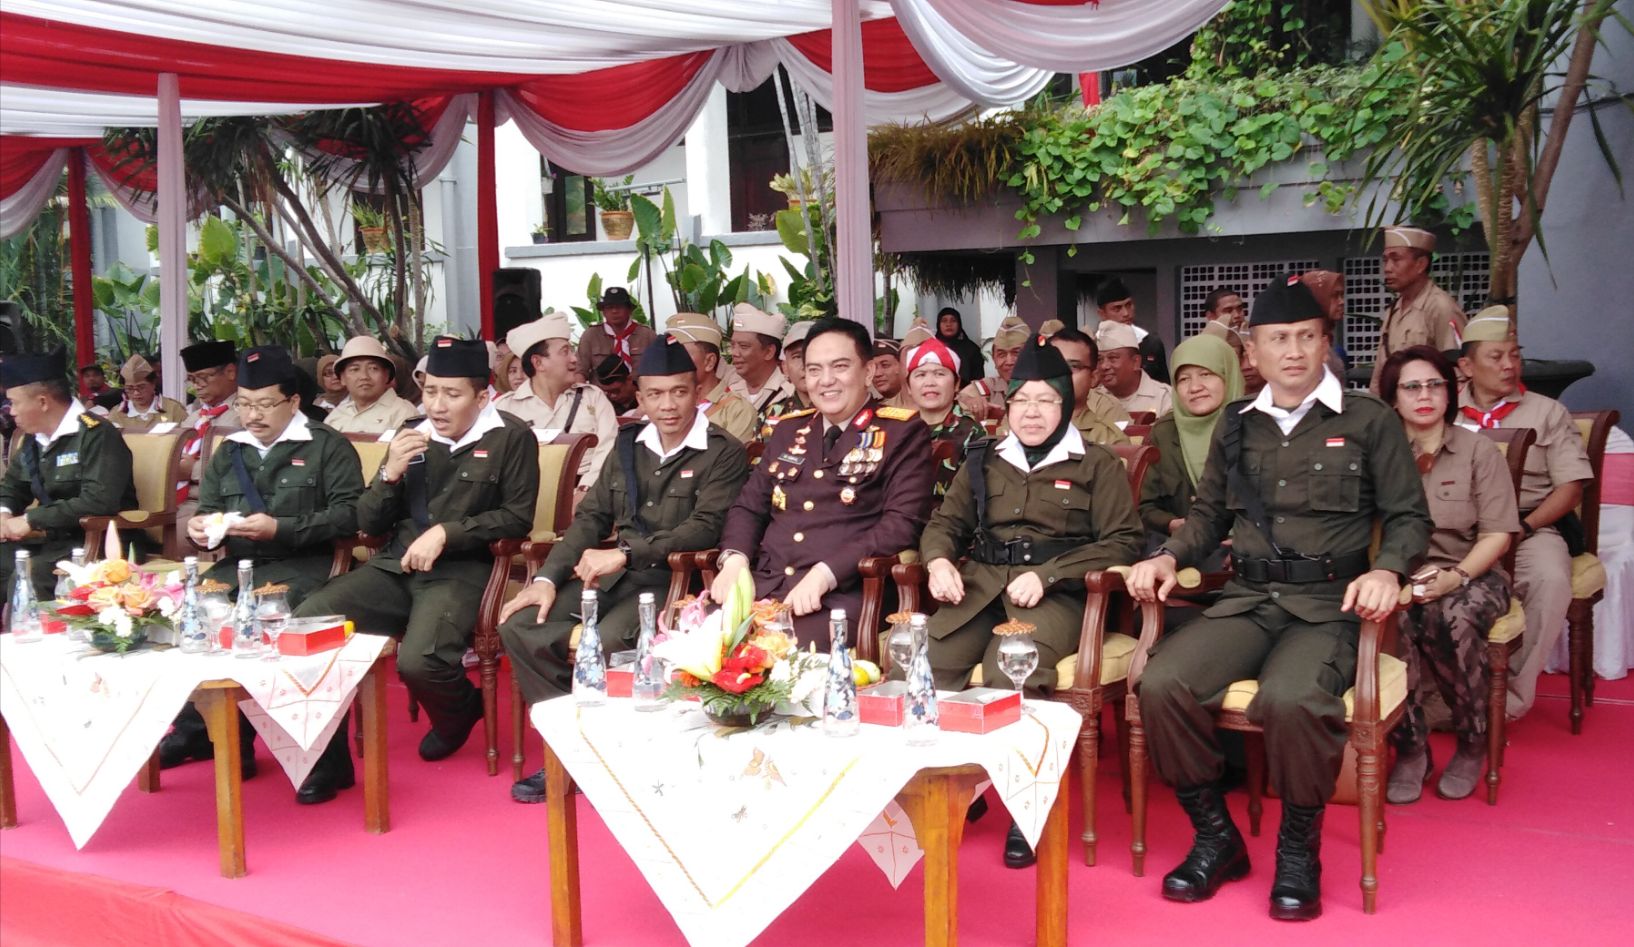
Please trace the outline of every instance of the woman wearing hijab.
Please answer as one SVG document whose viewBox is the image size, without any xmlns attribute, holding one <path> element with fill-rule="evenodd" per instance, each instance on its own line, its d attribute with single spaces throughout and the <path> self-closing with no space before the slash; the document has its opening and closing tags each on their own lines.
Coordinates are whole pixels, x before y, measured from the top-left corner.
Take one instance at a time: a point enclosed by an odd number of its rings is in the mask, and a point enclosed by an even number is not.
<svg viewBox="0 0 1634 947">
<path fill-rule="evenodd" d="M 960 312 L 952 307 L 944 307 L 938 313 L 936 338 L 949 348 L 958 357 L 960 364 L 959 374 L 961 387 L 981 379 L 985 372 L 984 357 L 979 344 L 968 337 L 964 329 Z"/>
<path fill-rule="evenodd" d="M 1230 403 L 1244 396 L 1244 379 L 1237 354 L 1226 341 L 1206 332 L 1186 340 L 1174 350 L 1174 411 L 1153 424 L 1147 442 L 1158 449 L 1159 461 L 1145 474 L 1138 513 L 1148 532 L 1150 546 L 1155 550 L 1183 523 L 1190 509 L 1217 423 Z M 1217 571 L 1222 565 L 1227 552 L 1224 547 L 1202 564 L 1204 571 Z"/>
<path fill-rule="evenodd" d="M 1348 356 L 1342 345 L 1343 323 L 1345 314 L 1344 277 L 1340 272 L 1326 270 L 1312 270 L 1302 274 L 1300 278 L 1326 312 L 1330 327 L 1332 347 L 1326 364 L 1342 382 L 1348 363 Z"/>
<path fill-rule="evenodd" d="M 1028 694 L 1049 695 L 1057 684 L 1056 663 L 1077 651 L 1084 607 L 1084 573 L 1134 561 L 1140 551 L 1141 532 L 1123 463 L 1108 449 L 1087 443 L 1070 421 L 1073 392 L 1070 368 L 1059 351 L 1034 335 L 1021 352 L 1008 386 L 1007 416 L 1010 433 L 996 444 L 986 441 L 973 446 L 922 536 L 921 556 L 927 567 L 930 594 L 940 606 L 929 622 L 930 660 L 939 688 L 962 689 L 979 663 L 988 684 L 1005 687 L 1006 678 L 998 669 L 996 626 L 1009 620 L 1031 624 L 1039 655 L 1038 668 L 1026 682 Z M 1005 847 L 1005 865 L 1025 868 L 1035 857 L 1014 824 Z"/>
</svg>

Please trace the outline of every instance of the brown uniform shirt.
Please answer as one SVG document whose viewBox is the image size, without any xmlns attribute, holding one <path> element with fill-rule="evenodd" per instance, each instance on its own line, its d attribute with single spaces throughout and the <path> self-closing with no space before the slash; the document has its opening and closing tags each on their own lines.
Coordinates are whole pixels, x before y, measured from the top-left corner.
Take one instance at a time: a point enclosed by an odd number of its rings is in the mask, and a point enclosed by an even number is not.
<svg viewBox="0 0 1634 947">
<path fill-rule="evenodd" d="M 108 414 L 108 421 L 125 433 L 146 433 L 159 424 L 166 423 L 181 424 L 188 416 L 187 410 L 179 401 L 166 397 L 156 397 L 146 413 L 133 413 L 128 402 Z"/>
<path fill-rule="evenodd" d="M 1103 392 L 1121 404 L 1127 413 L 1140 412 L 1151 412 L 1158 417 L 1168 414 L 1172 409 L 1172 389 L 1170 385 L 1162 383 L 1143 373 L 1139 387 L 1127 398 L 1118 398 L 1109 392 Z"/>
<path fill-rule="evenodd" d="M 388 388 L 377 400 L 365 408 L 360 408 L 349 396 L 332 410 L 325 419 L 325 424 L 340 433 L 371 434 L 378 435 L 395 430 L 420 414 L 415 405 Z"/>
<path fill-rule="evenodd" d="M 1498 448 L 1485 436 L 1454 426 L 1447 426 L 1443 444 L 1422 480 L 1434 529 L 1430 537 L 1426 563 L 1443 569 L 1458 565 L 1468 554 L 1481 534 L 1518 532 L 1520 528 L 1515 498 L 1505 460 Z"/>
<path fill-rule="evenodd" d="M 579 340 L 577 352 L 579 367 L 586 373 L 592 372 L 596 366 L 609 355 L 613 354 L 613 337 L 603 323 L 588 327 Z M 656 338 L 655 330 L 645 325 L 636 324 L 628 340 L 630 358 L 628 363 L 632 369 L 638 364 L 642 353 Z"/>
<path fill-rule="evenodd" d="M 1375 356 L 1370 388 L 1377 393 L 1383 364 L 1392 353 L 1416 345 L 1429 345 L 1441 352 L 1459 347 L 1466 320 L 1463 310 L 1452 296 L 1433 282 L 1427 280 L 1423 288 L 1410 299 L 1397 298 L 1385 315 L 1381 329 L 1379 348 Z"/>
<path fill-rule="evenodd" d="M 1580 433 L 1566 408 L 1554 399 L 1528 391 L 1515 393 L 1503 401 L 1520 403 L 1499 422 L 1500 428 L 1532 428 L 1538 436 L 1526 457 L 1519 500 L 1519 509 L 1523 514 L 1537 508 L 1554 489 L 1567 483 L 1592 479 L 1593 473 Z M 1460 395 L 1460 405 L 1474 407 L 1469 386 Z M 1475 422 L 1466 416 L 1460 419 L 1460 425 L 1473 429 Z"/>
</svg>

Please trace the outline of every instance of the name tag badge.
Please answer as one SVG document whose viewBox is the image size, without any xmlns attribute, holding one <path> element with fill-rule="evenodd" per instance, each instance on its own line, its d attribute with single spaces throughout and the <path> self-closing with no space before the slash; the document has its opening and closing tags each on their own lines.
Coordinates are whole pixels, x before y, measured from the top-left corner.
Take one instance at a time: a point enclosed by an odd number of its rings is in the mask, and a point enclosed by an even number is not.
<svg viewBox="0 0 1634 947">
<path fill-rule="evenodd" d="M 1326 439 L 1326 446 L 1330 448 L 1339 447 L 1341 448 L 1345 446 L 1346 440 L 1344 437 L 1331 437 Z"/>
<path fill-rule="evenodd" d="M 75 452 L 67 452 L 57 457 L 56 462 L 57 467 L 61 467 L 75 465 L 79 463 L 77 451 Z"/>
</svg>

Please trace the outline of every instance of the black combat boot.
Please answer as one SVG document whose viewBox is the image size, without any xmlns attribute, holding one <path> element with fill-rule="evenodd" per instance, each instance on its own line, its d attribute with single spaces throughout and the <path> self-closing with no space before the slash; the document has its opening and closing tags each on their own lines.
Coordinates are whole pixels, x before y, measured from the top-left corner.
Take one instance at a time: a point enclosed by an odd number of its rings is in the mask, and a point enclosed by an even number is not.
<svg viewBox="0 0 1634 947">
<path fill-rule="evenodd" d="M 1006 867 L 1014 869 L 1021 869 L 1033 865 L 1036 861 L 1036 853 L 1028 844 L 1022 831 L 1016 823 L 1012 822 L 1005 843 L 1003 860 Z"/>
<path fill-rule="evenodd" d="M 1321 805 L 1309 807 L 1284 804 L 1276 851 L 1276 874 L 1270 896 L 1270 918 L 1282 920 L 1311 920 L 1321 916 L 1320 887 L 1320 845 L 1325 807 Z"/>
<path fill-rule="evenodd" d="M 1218 784 L 1178 789 L 1177 795 L 1194 828 L 1194 843 L 1185 860 L 1163 878 L 1163 897 L 1173 901 L 1194 902 L 1211 898 L 1223 882 L 1240 879 L 1250 872 L 1250 863 L 1244 840 L 1231 818 Z"/>
</svg>

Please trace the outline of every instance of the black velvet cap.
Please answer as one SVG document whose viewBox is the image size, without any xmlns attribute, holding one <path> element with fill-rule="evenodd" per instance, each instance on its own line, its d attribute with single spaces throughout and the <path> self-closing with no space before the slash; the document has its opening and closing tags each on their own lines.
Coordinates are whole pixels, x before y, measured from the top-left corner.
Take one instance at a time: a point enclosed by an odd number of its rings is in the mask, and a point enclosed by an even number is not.
<svg viewBox="0 0 1634 947">
<path fill-rule="evenodd" d="M 434 339 L 428 352 L 426 370 L 427 375 L 446 378 L 464 377 L 478 380 L 484 386 L 490 377 L 490 365 L 487 347 L 482 340 L 465 340 L 447 336 L 439 336 Z"/>
<path fill-rule="evenodd" d="M 629 369 L 618 355 L 608 355 L 595 365 L 594 370 L 595 379 L 604 384 L 608 384 L 629 377 L 631 373 Z"/>
<path fill-rule="evenodd" d="M 60 350 L 42 355 L 26 354 L 6 355 L 0 358 L 0 387 L 10 388 L 44 381 L 65 379 L 67 372 L 67 360 L 65 351 Z"/>
<path fill-rule="evenodd" d="M 666 334 L 659 337 L 643 351 L 637 369 L 637 374 L 641 376 L 662 376 L 691 374 L 696 371 L 695 363 L 682 343 Z"/>
<path fill-rule="evenodd" d="M 1249 326 L 1299 323 L 1314 319 L 1327 319 L 1327 311 L 1295 273 L 1274 278 L 1269 286 L 1254 297 Z"/>
<path fill-rule="evenodd" d="M 1114 277 L 1101 283 L 1096 292 L 1096 305 L 1100 307 L 1131 298 L 1132 294 L 1120 278 Z"/>
<path fill-rule="evenodd" d="M 238 384 L 240 388 L 257 389 L 272 387 L 297 380 L 296 369 L 290 352 L 282 346 L 258 346 L 241 353 L 238 360 Z"/>
<path fill-rule="evenodd" d="M 1071 369 L 1061 352 L 1045 340 L 1043 336 L 1034 333 L 1023 347 L 1012 372 L 1009 386 L 1012 391 L 1019 387 L 1021 383 L 1034 380 L 1047 381 L 1066 379 L 1070 387 Z"/>
<path fill-rule="evenodd" d="M 182 349 L 180 353 L 186 371 L 190 373 L 224 366 L 235 363 L 236 349 L 233 343 L 226 341 L 207 341 L 194 344 Z"/>
</svg>

